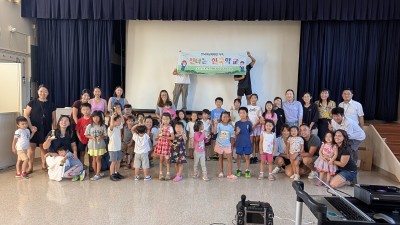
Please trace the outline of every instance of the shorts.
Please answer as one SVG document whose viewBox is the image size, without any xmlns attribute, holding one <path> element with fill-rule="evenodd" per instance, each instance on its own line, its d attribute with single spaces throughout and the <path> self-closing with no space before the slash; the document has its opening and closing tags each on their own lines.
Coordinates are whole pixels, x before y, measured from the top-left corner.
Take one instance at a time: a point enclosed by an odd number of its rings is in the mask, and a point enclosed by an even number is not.
<svg viewBox="0 0 400 225">
<path fill-rule="evenodd" d="M 136 153 L 134 157 L 134 168 L 138 168 L 142 167 L 144 169 L 148 169 L 150 166 L 149 162 L 149 158 L 148 153 L 140 153 L 142 154 Z"/>
<path fill-rule="evenodd" d="M 216 142 L 214 149 L 215 152 L 221 155 L 222 154 L 230 154 L 232 153 L 231 146 L 221 146 L 217 143 Z"/>
<path fill-rule="evenodd" d="M 261 153 L 261 160 L 263 161 L 267 161 L 269 163 L 273 163 L 273 155 L 268 153 Z"/>
<path fill-rule="evenodd" d="M 240 97 L 244 95 L 246 95 L 247 96 L 252 94 L 252 89 L 250 85 L 249 87 L 243 88 L 239 88 L 238 86 L 237 92 L 237 96 L 241 96 Z"/>
<path fill-rule="evenodd" d="M 244 155 L 242 154 L 248 155 L 252 154 L 252 150 L 251 147 L 236 147 L 236 154 L 239 155 Z"/>
<path fill-rule="evenodd" d="M 122 148 L 121 150 L 124 155 L 133 155 L 134 151 L 134 145 L 133 145 L 129 147 L 128 148 L 128 144 L 122 143 Z"/>
<path fill-rule="evenodd" d="M 357 171 L 352 171 L 342 170 L 340 171 L 336 174 L 340 176 L 344 179 L 349 182 L 351 182 L 355 180 L 357 176 Z"/>
<path fill-rule="evenodd" d="M 190 137 L 188 141 L 188 147 L 189 149 L 193 149 L 194 147 L 194 137 Z"/>
<path fill-rule="evenodd" d="M 28 159 L 27 152 L 27 150 L 17 150 L 18 161 L 24 161 Z"/>
<path fill-rule="evenodd" d="M 287 166 L 291 164 L 290 160 L 284 157 L 280 156 L 275 156 L 273 157 L 274 161 L 275 161 L 277 157 L 281 157 L 284 161 L 284 164 Z"/>
<path fill-rule="evenodd" d="M 122 152 L 120 151 L 109 151 L 110 159 L 109 161 L 112 162 L 117 162 L 122 160 Z"/>
<path fill-rule="evenodd" d="M 252 136 L 259 136 L 260 135 L 262 130 L 262 126 L 261 125 L 257 125 L 257 126 L 253 128 L 251 135 Z"/>
<path fill-rule="evenodd" d="M 81 152 L 85 152 L 86 150 L 87 144 L 84 144 L 78 140 L 77 143 L 77 149 L 79 153 Z"/>
</svg>

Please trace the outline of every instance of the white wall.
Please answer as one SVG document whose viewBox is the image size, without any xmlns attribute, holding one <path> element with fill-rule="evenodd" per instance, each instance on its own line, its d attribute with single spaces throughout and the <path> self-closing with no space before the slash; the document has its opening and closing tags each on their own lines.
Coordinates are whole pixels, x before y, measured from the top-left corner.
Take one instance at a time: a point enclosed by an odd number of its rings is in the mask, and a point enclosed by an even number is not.
<svg viewBox="0 0 400 225">
<path fill-rule="evenodd" d="M 249 49 L 257 62 L 251 72 L 253 92 L 259 94 L 259 103 L 263 108 L 266 100 L 271 100 L 276 96 L 284 96 L 284 91 L 289 88 L 297 89 L 298 62 L 300 35 L 300 22 L 284 21 L 255 22 L 233 21 L 201 21 L 197 22 L 173 21 L 129 21 L 127 25 L 126 88 L 126 96 L 134 108 L 145 109 L 154 109 L 160 90 L 167 89 L 172 99 L 172 93 L 174 85 L 174 78 L 171 74 L 173 69 L 176 64 L 179 50 L 217 51 L 244 52 Z M 224 107 L 228 110 L 236 96 L 236 83 L 230 75 L 215 76 L 205 75 L 192 75 L 188 99 L 188 110 L 201 110 L 205 108 L 213 109 L 215 97 L 220 96 L 224 98 Z M 181 108 L 180 102 L 177 108 Z"/>
</svg>

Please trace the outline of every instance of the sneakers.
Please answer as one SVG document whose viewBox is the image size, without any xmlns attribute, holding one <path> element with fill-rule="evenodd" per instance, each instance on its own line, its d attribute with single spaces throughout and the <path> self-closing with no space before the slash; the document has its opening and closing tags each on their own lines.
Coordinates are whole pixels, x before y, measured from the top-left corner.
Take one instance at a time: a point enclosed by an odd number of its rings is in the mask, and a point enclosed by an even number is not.
<svg viewBox="0 0 400 225">
<path fill-rule="evenodd" d="M 178 182 L 182 180 L 183 178 L 184 177 L 180 176 L 177 175 L 173 180 L 173 182 Z"/>
<path fill-rule="evenodd" d="M 15 178 L 20 178 L 21 177 L 21 173 L 16 173 Z"/>
<path fill-rule="evenodd" d="M 230 179 L 234 180 L 237 179 L 237 176 L 236 176 L 232 174 L 230 175 L 228 175 L 227 178 Z"/>
<path fill-rule="evenodd" d="M 192 176 L 192 178 L 197 179 L 198 178 L 198 174 L 196 173 L 195 172 Z"/>
<path fill-rule="evenodd" d="M 275 177 L 272 173 L 268 175 L 268 180 L 271 181 L 275 181 L 276 178 Z"/>
<path fill-rule="evenodd" d="M 145 176 L 144 181 L 149 181 L 153 178 L 151 176 Z"/>
<path fill-rule="evenodd" d="M 73 175 L 72 182 L 74 182 L 79 180 L 79 175 L 75 175 L 74 177 Z"/>
<path fill-rule="evenodd" d="M 159 174 L 159 180 L 165 180 L 165 176 L 164 178 L 163 174 Z"/>
<path fill-rule="evenodd" d="M 205 181 L 209 181 L 210 179 L 209 180 L 208 176 L 204 175 L 202 179 Z"/>
<path fill-rule="evenodd" d="M 219 172 L 218 178 L 223 178 L 224 176 L 225 175 L 221 172 L 220 174 Z"/>
<path fill-rule="evenodd" d="M 285 171 L 280 167 L 275 167 L 272 172 L 272 174 L 276 174 Z"/>
<path fill-rule="evenodd" d="M 96 181 L 102 178 L 101 177 L 101 176 L 96 175 L 91 178 L 89 179 L 92 181 Z"/>
<path fill-rule="evenodd" d="M 264 179 L 264 173 L 261 173 L 261 171 L 258 177 L 258 180 L 260 180 Z"/>
<path fill-rule="evenodd" d="M 22 172 L 21 175 L 22 178 L 28 179 L 29 177 L 26 172 Z"/>
<path fill-rule="evenodd" d="M 139 176 L 135 176 L 134 179 L 135 181 L 139 181 L 140 179 L 140 177 Z"/>
<path fill-rule="evenodd" d="M 121 180 L 116 174 L 112 174 L 110 177 L 110 180 L 115 181 L 117 181 Z"/>
<path fill-rule="evenodd" d="M 297 174 L 294 175 L 294 180 L 296 181 L 300 180 L 300 176 Z"/>
<path fill-rule="evenodd" d="M 236 176 L 239 177 L 242 175 L 242 171 L 241 170 L 237 170 L 236 172 Z"/>
<path fill-rule="evenodd" d="M 251 175 L 249 170 L 245 171 L 245 178 L 251 178 Z"/>
<path fill-rule="evenodd" d="M 311 171 L 308 176 L 308 179 L 314 179 L 315 177 L 315 176 L 319 175 L 315 172 L 313 171 Z"/>
<path fill-rule="evenodd" d="M 126 178 L 118 172 L 114 174 L 117 178 L 122 179 Z"/>
<path fill-rule="evenodd" d="M 171 178 L 170 174 L 168 172 L 165 177 L 165 180 L 170 180 Z"/>
<path fill-rule="evenodd" d="M 85 170 L 82 170 L 81 174 L 79 175 L 80 181 L 83 181 L 85 177 Z"/>
<path fill-rule="evenodd" d="M 102 177 L 104 177 L 105 173 L 104 175 L 104 172 L 100 172 L 99 176 Z"/>
</svg>

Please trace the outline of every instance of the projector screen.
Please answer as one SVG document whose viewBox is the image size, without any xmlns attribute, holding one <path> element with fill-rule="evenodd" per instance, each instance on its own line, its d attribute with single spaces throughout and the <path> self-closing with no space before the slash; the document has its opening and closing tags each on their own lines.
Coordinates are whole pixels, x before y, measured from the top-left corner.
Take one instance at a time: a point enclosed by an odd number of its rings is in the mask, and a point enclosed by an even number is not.
<svg viewBox="0 0 400 225">
<path fill-rule="evenodd" d="M 256 62 L 251 72 L 252 91 L 260 96 L 258 103 L 264 110 L 265 101 L 272 100 L 276 96 L 284 97 L 285 90 L 289 88 L 296 90 L 297 86 L 298 63 L 300 36 L 300 21 L 265 21 L 261 22 L 233 21 L 129 21 L 127 25 L 126 80 L 126 87 L 125 94 L 134 109 L 155 109 L 159 93 L 163 89 L 168 90 L 171 100 L 176 77 L 171 74 L 177 63 L 179 51 L 239 52 L 250 51 Z M 236 97 L 237 84 L 232 75 L 191 75 L 191 82 L 187 102 L 187 110 L 215 109 L 214 100 L 218 96 L 224 99 L 223 108 L 228 109 L 233 105 L 233 101 Z M 245 97 L 242 97 L 242 105 L 246 105 Z M 182 107 L 180 98 L 177 109 Z"/>
</svg>

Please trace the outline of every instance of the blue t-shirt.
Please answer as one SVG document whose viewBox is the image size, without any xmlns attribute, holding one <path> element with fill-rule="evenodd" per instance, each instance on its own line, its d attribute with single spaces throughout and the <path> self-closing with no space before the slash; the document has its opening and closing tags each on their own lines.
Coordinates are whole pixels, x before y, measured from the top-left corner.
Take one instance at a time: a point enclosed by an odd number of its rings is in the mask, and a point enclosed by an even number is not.
<svg viewBox="0 0 400 225">
<path fill-rule="evenodd" d="M 252 144 L 250 139 L 250 135 L 252 131 L 252 123 L 249 121 L 241 122 L 243 121 L 237 121 L 235 124 L 235 131 L 238 126 L 240 129 L 240 133 L 237 135 L 235 145 L 236 143 L 236 147 L 252 147 Z"/>
<path fill-rule="evenodd" d="M 230 124 L 224 125 L 221 123 L 220 122 L 217 126 L 217 136 L 216 141 L 220 146 L 225 147 L 230 147 L 231 145 L 230 139 L 234 137 L 234 129 L 232 125 Z"/>
<path fill-rule="evenodd" d="M 220 109 L 213 109 L 211 112 L 211 120 L 214 121 L 212 120 L 216 119 L 220 120 L 221 114 L 226 111 L 226 110 L 222 108 Z"/>
</svg>

